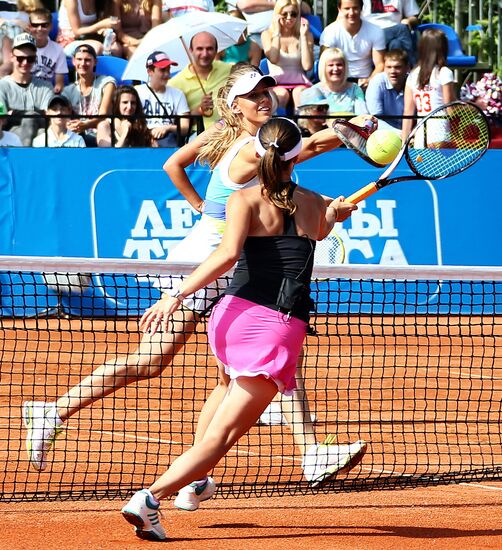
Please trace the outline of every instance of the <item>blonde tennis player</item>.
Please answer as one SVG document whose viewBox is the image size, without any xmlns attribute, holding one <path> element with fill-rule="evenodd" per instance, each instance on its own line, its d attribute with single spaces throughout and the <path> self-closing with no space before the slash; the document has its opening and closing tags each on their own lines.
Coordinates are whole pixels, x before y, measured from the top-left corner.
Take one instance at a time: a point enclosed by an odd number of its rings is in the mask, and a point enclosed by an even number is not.
<svg viewBox="0 0 502 550">
<path fill-rule="evenodd" d="M 180 284 L 175 295 L 166 298 L 147 310 L 140 321 L 140 329 L 151 335 L 167 330 L 172 317 L 186 299 L 225 273 L 238 261 L 231 284 L 213 309 L 208 326 L 209 341 L 213 352 L 223 365 L 230 382 L 225 398 L 219 405 L 201 440 L 173 462 L 168 470 L 150 488 L 138 491 L 122 509 L 123 517 L 134 526 L 137 537 L 150 540 L 165 540 L 166 533 L 158 518 L 160 501 L 178 491 L 194 479 L 203 479 L 238 440 L 254 425 L 265 408 L 278 392 L 290 395 L 296 387 L 295 372 L 307 329 L 311 305 L 310 286 L 316 241 L 325 238 L 336 221 L 346 219 L 356 207 L 340 198 L 328 201 L 316 193 L 297 186 L 291 180 L 292 171 L 302 149 L 302 135 L 296 124 L 286 118 L 277 118 L 266 123 L 257 133 L 253 141 L 255 152 L 260 158 L 258 169 L 259 185 L 234 192 L 228 200 L 226 224 L 221 244 L 192 274 Z"/>
</svg>

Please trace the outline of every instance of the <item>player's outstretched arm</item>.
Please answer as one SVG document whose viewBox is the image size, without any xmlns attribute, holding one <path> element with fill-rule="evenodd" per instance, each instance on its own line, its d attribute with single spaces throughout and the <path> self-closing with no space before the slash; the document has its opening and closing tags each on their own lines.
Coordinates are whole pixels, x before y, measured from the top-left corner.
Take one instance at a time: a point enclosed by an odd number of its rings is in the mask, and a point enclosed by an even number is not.
<svg viewBox="0 0 502 550">
<path fill-rule="evenodd" d="M 340 146 L 342 143 L 333 131 L 334 130 L 330 127 L 319 131 L 308 137 L 303 139 L 303 145 L 298 162 L 303 162 L 320 154 L 334 149 Z M 376 128 L 378 121 L 373 115 L 363 114 L 350 119 L 350 122 L 363 127 L 368 120 L 373 122 L 374 128 Z"/>
</svg>

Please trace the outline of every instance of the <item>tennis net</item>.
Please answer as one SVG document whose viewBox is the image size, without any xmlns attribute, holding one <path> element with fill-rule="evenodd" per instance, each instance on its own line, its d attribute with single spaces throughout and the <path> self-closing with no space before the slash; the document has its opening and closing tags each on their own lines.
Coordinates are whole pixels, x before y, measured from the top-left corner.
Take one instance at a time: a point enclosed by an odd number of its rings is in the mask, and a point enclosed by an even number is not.
<svg viewBox="0 0 502 550">
<path fill-rule="evenodd" d="M 221 498 L 337 491 L 400 488 L 484 480 L 502 479 L 502 320 L 502 268 L 434 267 L 394 267 L 342 265 L 316 268 L 311 292 L 317 306 L 310 323 L 315 332 L 307 337 L 304 348 L 303 377 L 318 442 L 331 433 L 341 445 L 361 438 L 368 442 L 368 450 L 360 465 L 317 488 L 304 480 L 301 453 L 281 415 L 277 410 L 272 424 L 259 422 L 228 454 L 213 471 Z M 160 297 L 157 277 L 190 273 L 190 266 L 153 262 L 12 257 L 0 257 L 0 460 L 0 500 L 125 498 L 139 488 L 150 485 L 180 453 L 190 446 L 203 402 L 217 382 L 217 370 L 207 342 L 205 318 L 201 320 L 176 356 L 167 359 L 162 375 L 135 382 L 80 410 L 67 421 L 49 456 L 48 468 L 39 473 L 30 467 L 26 454 L 21 410 L 24 400 L 55 401 L 102 363 L 134 352 L 141 339 L 137 324 L 142 311 Z"/>
</svg>

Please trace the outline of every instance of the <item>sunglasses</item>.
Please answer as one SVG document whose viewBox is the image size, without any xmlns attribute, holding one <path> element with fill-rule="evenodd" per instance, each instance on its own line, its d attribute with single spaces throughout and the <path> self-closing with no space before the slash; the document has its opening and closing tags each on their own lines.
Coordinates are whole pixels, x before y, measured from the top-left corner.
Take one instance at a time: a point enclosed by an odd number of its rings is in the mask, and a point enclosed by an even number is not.
<svg viewBox="0 0 502 550">
<path fill-rule="evenodd" d="M 296 12 L 285 12 L 287 13 L 282 13 L 281 16 L 286 19 L 287 18 L 291 18 L 293 19 L 298 17 L 298 13 Z"/>
<path fill-rule="evenodd" d="M 30 22 L 30 25 L 34 28 L 48 28 L 50 24 L 50 23 L 47 22 L 35 23 Z"/>
<path fill-rule="evenodd" d="M 37 58 L 35 55 L 31 56 L 21 56 L 15 55 L 16 60 L 21 64 L 22 63 L 25 61 L 28 63 L 35 63 L 37 59 Z"/>
</svg>

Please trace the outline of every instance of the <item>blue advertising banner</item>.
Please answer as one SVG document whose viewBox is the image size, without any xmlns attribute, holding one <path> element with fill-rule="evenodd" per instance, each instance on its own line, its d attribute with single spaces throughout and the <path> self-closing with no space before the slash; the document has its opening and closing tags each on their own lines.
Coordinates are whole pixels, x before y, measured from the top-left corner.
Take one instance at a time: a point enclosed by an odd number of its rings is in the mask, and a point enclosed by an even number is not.
<svg viewBox="0 0 502 550">
<path fill-rule="evenodd" d="M 12 255 L 69 256 L 113 258 L 165 259 L 170 249 L 191 230 L 198 217 L 178 192 L 161 168 L 170 150 L 162 149 L 141 150 L 101 149 L 86 150 L 2 148 L 0 152 L 0 253 Z M 502 232 L 502 218 L 498 214 L 500 193 L 497 174 L 502 164 L 502 150 L 490 150 L 473 168 L 448 180 L 433 182 L 424 181 L 398 183 L 364 200 L 350 219 L 335 228 L 347 247 L 349 263 L 455 265 L 502 265 L 502 248 L 498 240 Z M 303 185 L 330 196 L 347 195 L 377 177 L 381 171 L 370 166 L 350 151 L 336 150 L 297 166 L 296 176 Z M 210 175 L 205 167 L 189 167 L 190 179 L 202 196 Z"/>
<path fill-rule="evenodd" d="M 160 149 L 52 149 L 0 148 L 0 255 L 21 255 L 112 258 L 155 260 L 167 258 L 170 250 L 189 233 L 199 216 L 180 195 L 161 167 L 172 150 Z M 502 219 L 498 213 L 500 192 L 498 187 L 502 150 L 490 150 L 477 164 L 466 172 L 444 181 L 403 182 L 382 190 L 359 204 L 359 209 L 345 222 L 334 227 L 346 246 L 348 263 L 360 263 L 390 265 L 502 265 L 502 248 L 499 241 L 502 230 Z M 106 277 L 91 281 L 82 295 L 56 296 L 50 285 L 45 297 L 33 296 L 18 303 L 11 297 L 26 287 L 26 281 L 4 277 L 0 272 L 0 315 L 32 315 L 59 306 L 71 314 L 86 316 L 95 307 L 100 315 L 130 313 L 131 300 L 136 300 L 132 311 L 141 311 L 156 294 L 149 288 L 142 299 L 141 288 L 127 303 L 122 296 L 114 296 L 113 286 L 106 288 Z M 381 172 L 347 150 L 336 150 L 297 166 L 295 177 L 303 185 L 329 196 L 347 195 L 378 177 Z M 193 166 L 188 169 L 190 180 L 203 197 L 210 173 L 205 167 Z M 421 307 L 440 303 L 441 288 L 434 286 L 424 304 L 408 302 L 412 311 L 419 311 Z M 345 289 L 340 282 L 338 312 L 350 312 L 364 306 L 344 304 Z M 397 313 L 393 299 L 389 304 L 382 302 L 382 313 Z M 47 284 L 39 274 L 29 284 L 35 288 Z M 330 255 L 319 246 L 319 252 L 323 260 Z M 398 173 L 406 173 L 405 166 Z"/>
</svg>

